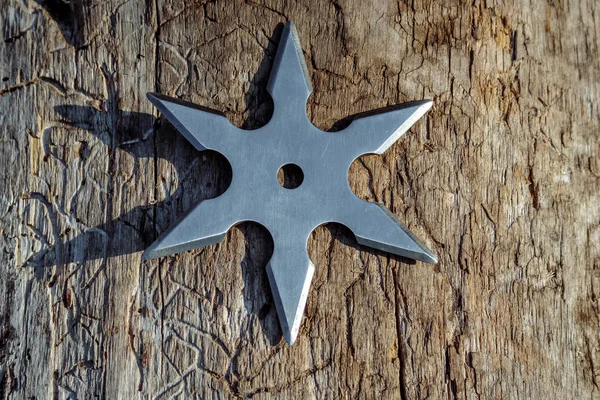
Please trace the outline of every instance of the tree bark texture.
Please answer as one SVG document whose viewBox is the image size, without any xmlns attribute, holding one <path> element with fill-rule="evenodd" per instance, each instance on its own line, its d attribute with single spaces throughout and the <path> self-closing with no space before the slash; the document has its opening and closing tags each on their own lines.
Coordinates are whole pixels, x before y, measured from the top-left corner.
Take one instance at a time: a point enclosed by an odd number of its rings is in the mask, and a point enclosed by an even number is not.
<svg viewBox="0 0 600 400">
<path fill-rule="evenodd" d="M 598 0 L 479 1 L 348 1 L 50 0 L 2 0 L 0 56 L 0 296 L 0 393 L 7 398 L 304 398 L 379 398 L 400 399 L 449 398 L 600 398 L 600 143 L 600 10 Z M 155 91 L 225 112 L 235 125 L 250 129 L 266 124 L 274 107 L 265 88 L 284 21 L 296 23 L 314 89 L 306 110 L 318 128 L 343 128 L 346 116 L 411 100 L 433 98 L 434 108 L 382 156 L 365 156 L 354 162 L 347 177 L 358 197 L 383 203 L 439 256 L 439 265 L 415 263 L 358 246 L 350 230 L 336 224 L 319 227 L 307 244 L 316 269 L 298 341 L 291 347 L 283 341 L 265 270 L 273 245 L 266 229 L 246 222 L 233 228 L 221 244 L 152 261 L 141 261 L 141 252 L 191 205 L 224 192 L 232 173 L 226 160 L 216 152 L 197 152 L 145 99 L 146 92 Z"/>
</svg>

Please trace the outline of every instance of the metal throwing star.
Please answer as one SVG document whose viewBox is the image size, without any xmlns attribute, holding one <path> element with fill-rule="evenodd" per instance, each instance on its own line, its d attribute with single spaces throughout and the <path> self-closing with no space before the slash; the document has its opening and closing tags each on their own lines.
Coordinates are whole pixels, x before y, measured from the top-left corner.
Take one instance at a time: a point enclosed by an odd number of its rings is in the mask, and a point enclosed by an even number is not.
<svg viewBox="0 0 600 400">
<path fill-rule="evenodd" d="M 433 263 L 437 262 L 436 256 L 381 204 L 367 202 L 357 197 L 349 187 L 347 175 L 351 163 L 361 155 L 370 153 L 381 154 L 406 132 L 433 104 L 428 100 L 406 103 L 402 108 L 356 119 L 342 132 L 323 132 L 312 124 L 306 114 L 306 102 L 312 90 L 310 80 L 294 24 L 288 23 L 283 31 L 267 88 L 274 101 L 274 113 L 268 124 L 254 131 L 244 131 L 232 125 L 224 115 L 203 110 L 194 105 L 153 93 L 148 93 L 148 98 L 163 114 L 198 150 L 211 149 L 222 153 L 231 164 L 232 176 L 230 187 L 218 198 L 203 201 L 193 207 L 154 242 L 143 254 L 144 259 L 161 257 L 218 243 L 232 226 L 243 221 L 252 221 L 262 224 L 272 235 L 274 250 L 266 269 L 284 337 L 292 345 L 297 337 L 314 269 L 306 248 L 309 235 L 317 226 L 330 222 L 340 223 L 352 230 L 359 244 L 412 259 Z M 278 170 L 286 164 L 295 164 L 301 168 L 305 178 L 297 188 L 291 189 L 280 186 L 277 177 Z"/>
</svg>

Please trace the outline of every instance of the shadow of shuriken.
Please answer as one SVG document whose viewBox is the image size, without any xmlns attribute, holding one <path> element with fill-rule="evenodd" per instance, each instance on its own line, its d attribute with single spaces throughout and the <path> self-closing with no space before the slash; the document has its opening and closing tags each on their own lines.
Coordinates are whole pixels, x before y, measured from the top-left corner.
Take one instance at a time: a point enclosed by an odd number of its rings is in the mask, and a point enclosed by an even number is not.
<svg viewBox="0 0 600 400">
<path fill-rule="evenodd" d="M 38 4 L 47 12 L 51 19 L 56 22 L 65 41 L 71 46 L 79 49 L 83 44 L 84 27 L 83 25 L 86 18 L 84 18 L 84 9 L 87 4 L 86 0 L 75 0 L 71 1 L 59 0 L 33 0 Z"/>
<path fill-rule="evenodd" d="M 185 141 L 172 134 L 173 128 L 168 124 L 163 124 L 151 114 L 121 111 L 116 115 L 87 106 L 71 105 L 55 106 L 55 110 L 60 116 L 60 123 L 86 130 L 95 136 L 111 150 L 123 151 L 129 154 L 136 164 L 134 171 L 141 161 L 159 158 L 172 165 L 178 178 L 189 174 L 190 158 L 200 172 L 192 177 L 185 177 L 187 186 L 193 183 L 195 190 L 185 192 L 195 202 L 218 196 L 226 189 L 231 178 L 231 169 L 226 159 L 216 152 L 210 151 L 198 152 Z M 88 233 L 83 233 L 64 243 L 63 250 L 64 259 L 54 261 L 65 263 L 73 262 L 78 263 L 102 257 L 108 258 L 143 251 L 152 241 L 155 236 L 154 213 L 181 208 L 183 191 L 181 183 L 174 192 L 168 194 L 166 199 L 155 204 L 139 205 L 109 221 L 91 228 Z M 106 251 L 93 240 L 93 236 L 100 231 L 107 232 L 111 243 Z M 116 119 L 116 136 L 106 132 L 105 120 L 109 118 Z M 140 135 L 140 127 L 153 127 L 152 132 L 145 137 Z M 153 134 L 157 135 L 157 142 L 153 144 Z M 178 151 L 168 151 L 177 146 Z"/>
</svg>

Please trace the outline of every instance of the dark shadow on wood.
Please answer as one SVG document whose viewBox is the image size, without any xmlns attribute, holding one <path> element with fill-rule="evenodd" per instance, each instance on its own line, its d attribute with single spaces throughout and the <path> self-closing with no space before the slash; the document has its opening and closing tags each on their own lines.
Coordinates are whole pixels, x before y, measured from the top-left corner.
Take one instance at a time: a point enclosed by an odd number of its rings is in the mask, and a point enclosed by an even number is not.
<svg viewBox="0 0 600 400">
<path fill-rule="evenodd" d="M 84 30 L 83 23 L 86 19 L 83 14 L 83 11 L 86 6 L 86 0 L 75 0 L 71 1 L 61 0 L 33 0 L 40 5 L 57 24 L 65 41 L 70 45 L 78 49 L 83 46 L 83 40 Z"/>
<path fill-rule="evenodd" d="M 138 170 L 139 159 L 162 158 L 172 165 L 178 177 L 182 177 L 191 163 L 199 163 L 197 174 L 192 174 L 161 202 L 136 207 L 103 224 L 99 225 L 63 244 L 63 260 L 53 260 L 62 263 L 80 263 L 86 260 L 123 255 L 145 250 L 155 239 L 154 224 L 155 213 L 180 214 L 184 212 L 182 203 L 183 186 L 193 186 L 194 190 L 188 189 L 184 195 L 191 197 L 193 203 L 218 196 L 226 190 L 231 180 L 231 168 L 228 161 L 217 152 L 208 150 L 200 152 L 196 150 L 165 120 L 156 118 L 151 114 L 117 111 L 117 116 L 108 111 L 101 111 L 88 106 L 66 105 L 55 107 L 55 111 L 60 115 L 62 123 L 87 130 L 94 135 L 113 151 L 124 151 L 131 155 L 135 163 L 134 171 Z M 110 237 L 108 249 L 104 248 L 101 240 L 93 240 L 93 235 L 99 235 L 105 231 Z M 154 123 L 154 132 L 146 138 L 142 137 L 141 127 L 151 127 Z M 116 119 L 114 132 L 107 132 L 105 127 Z M 154 191 L 151 186 L 145 190 Z M 132 232 L 138 237 L 132 238 Z"/>
<path fill-rule="evenodd" d="M 273 240 L 267 229 L 258 223 L 244 222 L 236 226 L 244 235 L 246 242 L 246 248 L 245 255 L 241 263 L 244 286 L 244 304 L 248 313 L 257 317 L 261 326 L 264 335 L 272 346 L 277 345 L 283 337 L 269 283 L 266 267 L 273 253 Z M 251 331 L 248 338 L 252 338 Z"/>
<path fill-rule="evenodd" d="M 388 258 L 404 264 L 414 265 L 417 261 L 407 258 L 361 245 L 357 242 L 355 236 L 351 230 L 343 224 L 335 223 L 328 223 L 323 225 L 330 233 L 333 239 L 345 245 L 353 248 L 361 252 L 365 252 L 374 255 Z"/>
<path fill-rule="evenodd" d="M 244 97 L 246 105 L 247 117 L 240 129 L 254 130 L 267 124 L 273 115 L 274 105 L 271 97 L 267 90 L 268 79 L 270 74 L 280 38 L 285 24 L 281 23 L 277 25 L 269 39 L 269 43 L 267 47 L 264 51 L 264 55 L 257 71 L 251 79 L 248 91 Z"/>
</svg>

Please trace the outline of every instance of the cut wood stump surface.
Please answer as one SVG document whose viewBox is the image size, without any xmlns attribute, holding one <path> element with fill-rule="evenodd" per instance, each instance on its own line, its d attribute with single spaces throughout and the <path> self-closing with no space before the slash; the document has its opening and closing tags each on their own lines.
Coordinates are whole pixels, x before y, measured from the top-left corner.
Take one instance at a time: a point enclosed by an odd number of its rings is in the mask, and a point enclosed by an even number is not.
<svg viewBox="0 0 600 400">
<path fill-rule="evenodd" d="M 5 398 L 257 398 L 512 399 L 600 399 L 600 8 L 597 0 L 481 1 L 401 1 L 0 0 L 0 394 Z M 144 96 L 154 91 L 224 112 L 234 125 L 252 130 L 267 123 L 274 108 L 266 87 L 283 24 L 289 20 L 296 24 L 314 90 L 306 106 L 311 121 L 322 130 L 344 128 L 348 116 L 411 100 L 434 99 L 434 108 L 382 156 L 363 156 L 352 164 L 347 177 L 357 197 L 383 203 L 438 255 L 438 265 L 415 263 L 359 246 L 348 228 L 333 224 L 317 228 L 311 236 L 307 248 L 316 270 L 298 340 L 291 348 L 283 341 L 265 269 L 274 245 L 267 230 L 247 222 L 231 229 L 221 244 L 151 261 L 141 261 L 142 252 L 194 203 L 223 194 L 233 174 L 227 161 L 217 152 L 198 152 L 162 117 Z"/>
</svg>

